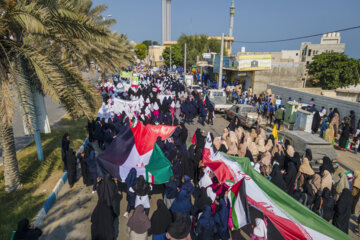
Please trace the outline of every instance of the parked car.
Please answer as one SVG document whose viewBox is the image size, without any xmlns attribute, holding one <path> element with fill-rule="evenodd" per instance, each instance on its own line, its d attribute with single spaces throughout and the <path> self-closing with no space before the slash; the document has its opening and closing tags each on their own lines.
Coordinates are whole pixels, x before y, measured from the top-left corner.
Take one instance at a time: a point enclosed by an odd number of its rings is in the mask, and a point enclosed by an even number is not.
<svg viewBox="0 0 360 240">
<path fill-rule="evenodd" d="M 202 93 L 203 91 L 201 87 L 197 85 L 193 85 L 189 87 L 188 88 L 188 89 L 190 93 L 195 90 L 199 93 Z"/>
<path fill-rule="evenodd" d="M 225 119 L 230 120 L 232 120 L 235 116 L 239 119 L 241 124 L 246 127 L 250 128 L 258 123 L 259 119 L 258 117 L 259 115 L 255 106 L 244 104 L 236 104 L 229 109 L 225 111 L 225 116 L 224 114 Z M 259 123 L 259 124 L 263 124 L 263 121 Z"/>
<path fill-rule="evenodd" d="M 328 157 L 332 160 L 334 168 L 338 168 L 337 159 L 337 155 L 335 150 L 332 144 L 319 137 L 307 132 L 294 130 L 292 131 L 286 130 L 278 132 L 278 137 L 284 144 L 287 139 L 294 148 L 295 152 L 298 152 L 302 157 L 305 153 L 306 149 L 311 149 L 313 161 L 312 159 L 312 166 L 316 172 L 319 170 L 319 166 L 322 164 L 322 160 L 324 156 Z"/>
<path fill-rule="evenodd" d="M 230 103 L 227 103 L 227 99 L 226 94 L 224 90 L 212 89 L 208 89 L 207 91 L 207 95 L 209 98 L 209 100 L 213 103 L 215 111 L 221 112 L 226 110 L 232 107 L 234 105 Z"/>
</svg>

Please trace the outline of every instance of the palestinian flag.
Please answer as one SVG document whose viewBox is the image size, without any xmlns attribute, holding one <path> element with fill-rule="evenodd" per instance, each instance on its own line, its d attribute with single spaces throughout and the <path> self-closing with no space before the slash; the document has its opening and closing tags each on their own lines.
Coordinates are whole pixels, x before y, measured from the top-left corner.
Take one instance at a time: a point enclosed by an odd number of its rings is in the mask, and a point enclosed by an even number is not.
<svg viewBox="0 0 360 240">
<path fill-rule="evenodd" d="M 131 168 L 135 168 L 137 171 L 137 176 L 143 175 L 145 178 L 145 167 L 149 162 L 152 155 L 156 139 L 160 136 L 162 140 L 169 138 L 176 128 L 176 126 L 154 125 L 147 124 L 145 127 L 142 122 L 138 122 L 135 126 L 130 123 L 126 123 L 122 128 L 120 132 L 107 149 L 98 156 L 99 164 L 102 169 L 113 176 L 124 181 Z"/>
<path fill-rule="evenodd" d="M 282 236 L 285 239 L 312 239 L 316 240 L 321 239 L 351 239 L 349 236 L 304 206 L 275 185 L 266 178 L 253 169 L 248 158 L 241 158 L 213 152 L 211 140 L 208 135 L 207 141 L 203 153 L 203 161 L 205 165 L 210 168 L 221 182 L 224 182 L 224 179 L 229 179 L 234 181 L 230 194 L 237 196 L 234 202 L 234 206 L 238 206 L 238 211 L 235 207 L 235 214 L 231 217 L 234 223 L 238 222 L 240 227 L 242 216 L 247 216 L 245 209 L 246 205 L 243 201 L 243 195 L 246 194 L 246 198 L 249 206 L 263 213 Z M 240 190 L 245 183 L 246 191 Z M 241 206 L 243 206 L 245 214 L 241 212 Z M 241 201 L 241 205 L 238 200 L 238 196 Z M 270 235 L 267 239 L 273 239 Z M 240 186 L 236 187 L 241 180 Z M 237 191 L 236 188 L 241 188 Z M 238 192 L 238 195 L 234 194 Z"/>
<path fill-rule="evenodd" d="M 238 182 L 234 185 L 232 187 L 228 194 L 228 197 L 230 200 L 232 214 L 232 218 L 233 224 L 234 229 L 239 229 L 246 225 L 250 223 L 250 216 L 246 192 L 246 185 L 245 183 L 244 178 Z"/>
<path fill-rule="evenodd" d="M 156 184 L 162 184 L 168 182 L 173 174 L 171 166 L 172 165 L 170 161 L 166 158 L 159 146 L 155 143 L 155 145 L 151 156 L 149 162 L 145 167 L 146 171 L 146 181 Z"/>
</svg>

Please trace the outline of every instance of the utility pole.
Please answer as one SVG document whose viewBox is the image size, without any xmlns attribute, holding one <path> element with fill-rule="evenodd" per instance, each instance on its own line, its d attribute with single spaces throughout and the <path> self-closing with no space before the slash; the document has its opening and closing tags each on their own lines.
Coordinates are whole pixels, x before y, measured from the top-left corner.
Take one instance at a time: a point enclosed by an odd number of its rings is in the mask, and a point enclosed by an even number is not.
<svg viewBox="0 0 360 240">
<path fill-rule="evenodd" d="M 222 82 L 223 66 L 223 57 L 224 41 L 224 33 L 222 33 L 221 44 L 220 62 L 219 76 L 218 81 L 218 89 L 220 90 L 222 87 Z"/>
<path fill-rule="evenodd" d="M 170 70 L 171 72 L 172 64 L 172 47 L 170 47 Z"/>
<path fill-rule="evenodd" d="M 186 49 L 187 47 L 185 42 L 184 49 L 184 77 L 186 74 Z"/>
</svg>

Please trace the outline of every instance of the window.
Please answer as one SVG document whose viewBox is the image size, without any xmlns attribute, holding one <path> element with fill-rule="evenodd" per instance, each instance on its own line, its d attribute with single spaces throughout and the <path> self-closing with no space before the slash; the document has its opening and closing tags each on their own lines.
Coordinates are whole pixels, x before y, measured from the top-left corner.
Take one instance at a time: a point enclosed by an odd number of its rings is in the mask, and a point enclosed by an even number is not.
<svg viewBox="0 0 360 240">
<path fill-rule="evenodd" d="M 158 57 L 160 58 L 158 59 L 163 60 L 163 57 L 161 56 Z"/>
<path fill-rule="evenodd" d="M 296 53 L 296 56 L 298 56 L 298 53 Z"/>
<path fill-rule="evenodd" d="M 311 56 L 311 49 L 309 49 L 308 54 L 308 56 Z"/>
</svg>

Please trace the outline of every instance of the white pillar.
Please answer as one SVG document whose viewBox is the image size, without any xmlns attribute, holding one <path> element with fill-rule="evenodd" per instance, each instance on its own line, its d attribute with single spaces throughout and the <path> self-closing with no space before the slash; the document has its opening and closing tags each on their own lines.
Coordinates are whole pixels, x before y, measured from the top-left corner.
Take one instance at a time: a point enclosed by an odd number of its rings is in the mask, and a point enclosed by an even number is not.
<svg viewBox="0 0 360 240">
<path fill-rule="evenodd" d="M 167 41 L 171 41 L 171 0 L 166 0 L 166 35 L 167 33 L 166 39 Z"/>
<path fill-rule="evenodd" d="M 224 33 L 222 33 L 221 44 L 220 62 L 219 73 L 218 85 L 218 89 L 221 89 L 222 87 L 222 82 L 223 66 L 223 57 L 224 41 Z"/>
<path fill-rule="evenodd" d="M 162 0 L 162 42 L 166 41 L 167 36 L 166 35 L 167 27 L 166 23 L 167 19 L 166 10 L 166 1 L 168 0 Z"/>
</svg>

